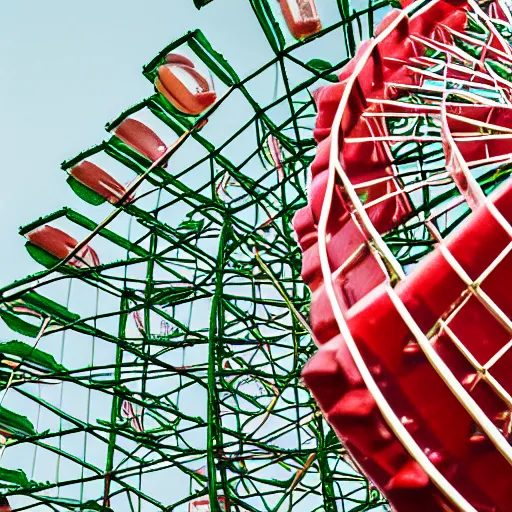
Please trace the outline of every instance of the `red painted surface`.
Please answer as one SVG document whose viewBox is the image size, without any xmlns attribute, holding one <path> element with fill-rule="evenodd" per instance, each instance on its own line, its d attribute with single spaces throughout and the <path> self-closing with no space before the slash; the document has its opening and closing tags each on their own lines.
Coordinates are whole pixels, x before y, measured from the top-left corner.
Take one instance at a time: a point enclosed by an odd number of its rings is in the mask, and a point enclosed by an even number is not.
<svg viewBox="0 0 512 512">
<path fill-rule="evenodd" d="M 127 189 L 108 173 L 96 165 L 88 161 L 84 161 L 71 168 L 70 175 L 84 185 L 103 197 L 111 203 L 115 204 L 126 194 Z M 127 197 L 124 202 L 128 202 L 131 198 Z"/>
<path fill-rule="evenodd" d="M 196 69 L 194 63 L 187 58 L 178 54 L 169 54 L 166 58 L 166 64 L 159 67 L 158 72 L 158 77 L 155 83 L 157 90 L 175 107 L 180 111 L 186 114 L 196 116 L 201 114 L 208 108 L 214 104 L 217 98 L 215 91 L 211 90 L 210 84 Z M 178 71 L 183 75 L 187 76 L 189 84 L 181 80 Z"/>
<path fill-rule="evenodd" d="M 331 273 L 346 265 L 334 282 L 338 303 L 353 337 L 374 379 L 401 421 L 431 462 L 479 512 L 509 511 L 512 503 L 512 468 L 492 444 L 477 430 L 470 416 L 433 369 L 388 295 L 388 274 L 364 242 L 369 238 L 349 216 L 350 204 L 340 184 L 336 185 L 327 226 L 326 246 Z M 306 366 L 303 376 L 324 414 L 354 458 L 399 512 L 433 512 L 454 510 L 388 428 L 362 378 L 339 331 L 324 285 L 318 247 L 318 226 L 327 184 L 332 123 L 347 83 L 364 51 L 369 47 L 367 42 L 340 74 L 340 83 L 320 89 L 315 96 L 319 113 L 314 134 L 319 146 L 311 170 L 312 177 L 308 205 L 294 216 L 294 227 L 303 252 L 302 278 L 312 291 L 310 319 L 318 351 Z M 462 32 L 466 22 L 465 2 L 436 1 L 418 17 L 404 20 L 373 52 L 350 93 L 340 129 L 339 158 L 352 184 L 380 179 L 379 183 L 357 191 L 369 202 L 398 190 L 385 146 L 377 141 L 350 143 L 348 138 L 387 135 L 371 117 L 362 118 L 363 112 L 385 111 L 385 106 L 368 102 L 365 98 L 392 99 L 396 93 L 386 82 L 420 84 L 420 77 L 405 69 L 404 60 L 423 56 L 424 46 L 413 42 L 410 36 L 444 37 L 438 28 L 442 23 Z M 447 317 L 467 287 L 437 247 L 394 289 L 424 334 L 432 330 L 440 317 Z M 484 204 L 476 209 L 445 241 L 446 246 L 473 280 L 477 278 L 511 242 L 511 237 Z M 482 365 L 511 339 L 509 333 L 473 295 L 450 320 L 449 327 Z M 507 406 L 476 373 L 446 334 L 441 333 L 430 339 L 434 348 L 489 418 L 508 436 L 512 433 L 512 421 Z M 492 271 L 481 287 L 510 319 L 511 313 L 512 257 L 509 253 Z M 383 234 L 404 221 L 411 210 L 406 196 L 399 192 L 366 211 L 378 232 Z M 468 105 L 453 113 L 512 129 L 511 110 Z M 473 160 L 510 152 L 508 140 L 462 143 L 459 148 L 465 160 Z M 512 184 L 509 180 L 488 197 L 507 221 L 512 223 Z M 493 368 L 492 374 L 508 392 L 512 394 L 512 352 L 508 352 Z M 475 130 L 464 122 L 449 119 L 451 133 Z M 394 10 L 377 29 L 379 35 L 400 12 Z"/>
<path fill-rule="evenodd" d="M 47 252 L 51 255 L 61 260 L 67 258 L 78 245 L 78 241 L 63 231 L 48 225 L 44 225 L 28 233 L 27 238 L 31 243 Z M 85 245 L 69 260 L 67 264 L 79 268 L 85 268 L 97 266 L 101 263 L 96 253 L 90 246 Z"/>
<path fill-rule="evenodd" d="M 8 498 L 3 497 L 1 498 L 0 499 L 0 512 L 11 512 L 12 510 L 7 499 Z"/>
<path fill-rule="evenodd" d="M 165 152 L 167 148 L 165 144 L 153 130 L 143 123 L 135 119 L 127 118 L 118 125 L 114 132 L 116 136 L 126 144 L 153 162 L 159 159 Z"/>
<path fill-rule="evenodd" d="M 287 25 L 292 35 L 297 39 L 301 39 L 313 35 L 321 30 L 322 26 L 321 21 L 318 15 L 314 0 L 278 0 Z"/>
<path fill-rule="evenodd" d="M 211 512 L 210 502 L 208 498 L 203 498 L 190 503 L 189 506 L 189 512 Z M 222 512 L 229 512 L 230 510 L 227 499 L 224 497 L 219 497 L 218 500 L 219 507 Z"/>
</svg>

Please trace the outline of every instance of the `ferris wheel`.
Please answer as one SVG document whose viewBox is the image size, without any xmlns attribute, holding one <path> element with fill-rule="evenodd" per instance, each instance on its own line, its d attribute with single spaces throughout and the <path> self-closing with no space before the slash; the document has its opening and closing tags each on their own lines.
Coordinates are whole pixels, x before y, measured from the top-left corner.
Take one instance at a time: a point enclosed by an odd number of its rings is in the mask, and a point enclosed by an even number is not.
<svg viewBox="0 0 512 512">
<path fill-rule="evenodd" d="M 107 125 L 108 138 L 61 164 L 71 192 L 84 201 L 81 211 L 64 207 L 20 228 L 28 252 L 42 269 L 0 289 L 0 317 L 9 335 L 0 344 L 3 391 L 0 413 L 0 510 L 135 512 L 426 511 L 507 511 L 512 499 L 511 477 L 512 391 L 508 368 L 512 311 L 508 291 L 512 230 L 510 222 L 512 19 L 507 1 L 450 1 L 248 0 L 271 58 L 258 68 L 241 75 L 203 32 L 195 29 L 168 45 L 143 67 L 149 95 Z M 218 0 L 193 0 L 198 8 L 215 9 Z"/>
</svg>

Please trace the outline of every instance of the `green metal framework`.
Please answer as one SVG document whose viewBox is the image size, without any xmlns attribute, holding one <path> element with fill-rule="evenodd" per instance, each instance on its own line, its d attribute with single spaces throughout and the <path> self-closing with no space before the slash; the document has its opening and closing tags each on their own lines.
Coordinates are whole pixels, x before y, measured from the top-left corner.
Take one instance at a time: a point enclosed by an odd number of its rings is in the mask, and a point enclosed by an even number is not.
<svg viewBox="0 0 512 512">
<path fill-rule="evenodd" d="M 0 484 L 13 510 L 216 511 L 360 511 L 387 508 L 379 493 L 360 475 L 300 381 L 301 368 L 314 351 L 307 323 L 309 296 L 300 278 L 300 252 L 292 235 L 291 216 L 306 203 L 306 172 L 316 149 L 311 133 L 316 113 L 310 92 L 319 86 L 337 80 L 335 74 L 354 53 L 358 41 L 367 38 L 388 7 L 388 1 L 366 3 L 330 0 L 322 3 L 337 5 L 338 19 L 324 20 L 322 32 L 304 41 L 293 41 L 280 17 L 277 0 L 249 0 L 274 57 L 250 74 L 241 78 L 199 30 L 189 33 L 167 47 L 142 70 L 151 83 L 167 52 L 183 49 L 211 70 L 219 97 L 216 105 L 198 119 L 179 114 L 158 92 L 132 107 L 107 126 L 108 132 L 129 116 L 142 119 L 163 137 L 169 149 L 156 166 L 114 136 L 63 164 L 65 171 L 87 158 L 126 174 L 138 199 L 116 208 L 68 177 L 71 188 L 87 202 L 87 216 L 67 207 L 20 229 L 23 235 L 44 224 L 57 225 L 81 241 L 75 252 L 89 242 L 100 258 L 100 266 L 78 269 L 56 259 L 28 242 L 27 250 L 45 269 L 1 289 L 0 315 L 17 340 L 0 344 L 3 391 L 0 425 L 4 445 Z M 276 160 L 269 145 L 281 151 L 282 161 Z"/>
</svg>

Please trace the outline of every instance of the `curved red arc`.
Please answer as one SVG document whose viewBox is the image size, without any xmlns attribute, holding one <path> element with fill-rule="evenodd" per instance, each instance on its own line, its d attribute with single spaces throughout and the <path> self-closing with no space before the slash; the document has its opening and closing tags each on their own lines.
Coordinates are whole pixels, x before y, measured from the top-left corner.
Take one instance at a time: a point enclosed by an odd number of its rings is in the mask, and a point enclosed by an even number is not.
<svg viewBox="0 0 512 512">
<path fill-rule="evenodd" d="M 479 511 L 506 511 L 512 497 L 510 464 L 490 442 L 475 430 L 474 421 L 425 359 L 389 294 L 389 271 L 368 245 L 369 235 L 354 218 L 353 206 L 340 184 L 335 186 L 327 228 L 327 255 L 332 272 L 338 304 L 374 378 L 422 451 L 447 480 Z M 382 234 L 405 222 L 413 210 L 403 184 L 397 180 L 388 140 L 393 139 L 381 114 L 427 114 L 445 118 L 441 133 L 445 138 L 445 155 L 458 154 L 455 164 L 447 168 L 446 178 L 458 180 L 464 195 L 466 166 L 508 157 L 510 152 L 506 132 L 512 129 L 510 105 L 438 103 L 415 105 L 396 101 L 410 88 L 423 87 L 431 63 L 422 40 L 450 44 L 451 32 L 465 32 L 467 2 L 436 1 L 410 19 L 404 18 L 370 55 L 351 90 L 341 126 L 339 162 L 364 204 L 372 204 L 365 210 L 376 230 Z M 384 491 L 397 511 L 455 510 L 387 427 L 344 342 L 324 286 L 318 244 L 318 225 L 326 191 L 331 147 L 331 129 L 338 105 L 359 60 L 367 53 L 368 41 L 340 74 L 340 83 L 317 91 L 318 118 L 314 134 L 319 148 L 311 168 L 312 178 L 308 206 L 297 213 L 293 224 L 303 251 L 303 279 L 312 290 L 311 324 L 319 349 L 304 371 L 304 378 L 336 432 L 372 480 Z M 476 378 L 474 368 L 453 342 L 454 338 L 483 365 L 510 342 L 510 333 L 492 308 L 477 297 L 466 297 L 467 286 L 447 256 L 448 252 L 475 281 L 485 275 L 483 289 L 506 318 L 512 317 L 512 305 L 507 293 L 511 260 L 509 256 L 512 185 L 509 181 L 482 203 L 475 202 L 473 214 L 405 279 L 393 290 L 424 333 L 431 333 L 431 344 L 489 419 L 505 433 L 512 427 L 507 415 L 507 393 L 512 393 L 512 382 L 505 369 L 512 355 L 506 351 L 493 367 L 493 376 L 504 388 L 503 392 L 491 382 Z M 446 68 L 446 78 L 468 81 L 470 73 L 451 63 Z M 390 13 L 377 30 L 377 36 L 398 18 L 398 12 Z M 473 83 L 494 84 L 491 76 L 477 73 Z M 489 47 L 502 51 L 501 41 L 491 36 Z M 483 125 L 490 134 L 480 133 Z"/>
</svg>

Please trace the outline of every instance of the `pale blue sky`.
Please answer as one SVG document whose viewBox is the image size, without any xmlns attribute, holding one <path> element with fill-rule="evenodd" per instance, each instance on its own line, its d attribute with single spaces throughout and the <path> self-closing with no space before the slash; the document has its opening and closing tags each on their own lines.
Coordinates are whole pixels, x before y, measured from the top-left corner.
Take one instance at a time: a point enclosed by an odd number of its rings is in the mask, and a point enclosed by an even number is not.
<svg viewBox="0 0 512 512">
<path fill-rule="evenodd" d="M 73 194 L 66 183 L 66 176 L 59 164 L 105 138 L 104 125 L 129 106 L 152 94 L 154 88 L 141 74 L 142 66 L 174 39 L 195 28 L 201 28 L 215 48 L 225 55 L 241 76 L 245 76 L 271 57 L 271 53 L 252 12 L 248 0 L 217 0 L 199 12 L 190 0 L 86 0 L 12 0 L 0 6 L 0 61 L 2 65 L 0 76 L 0 140 L 3 190 L 0 214 L 3 221 L 0 228 L 0 286 L 41 268 L 27 255 L 23 239 L 17 233 L 18 227 L 64 206 L 70 206 L 87 215 L 94 210 Z M 338 35 L 319 41 L 314 54 L 307 48 L 301 58 L 319 57 L 339 60 L 346 56 L 343 41 Z M 68 337 L 65 366 L 77 367 L 72 358 L 82 358 L 89 347 L 83 339 Z M 335 0 L 316 0 L 320 14 L 327 25 L 340 19 Z M 35 419 L 35 410 L 11 393 L 5 404 Z M 78 416 L 85 402 L 75 394 L 64 397 L 65 409 Z M 19 468 L 19 452 L 7 451 L 2 463 Z M 232 131 L 230 111 L 227 107 L 220 113 L 223 131 Z M 56 355 L 61 347 L 48 336 L 42 348 Z M 273 75 L 269 81 L 257 82 L 251 93 L 260 94 L 259 87 L 273 90 Z M 81 293 L 75 290 L 70 310 L 80 311 L 76 302 L 88 302 Z M 45 461 L 35 479 L 47 479 L 48 455 L 45 451 Z M 53 402 L 58 401 L 58 388 L 44 390 L 46 400 L 54 391 Z M 367 5 L 367 0 L 352 0 L 355 8 Z M 11 335 L 2 324 L 0 331 L 3 340 Z M 96 353 L 96 364 L 99 356 L 108 359 L 110 353 Z M 90 455 L 103 454 L 92 446 Z"/>
<path fill-rule="evenodd" d="M 104 125 L 129 106 L 152 93 L 152 87 L 141 74 L 141 67 L 163 47 L 190 29 L 202 28 L 210 39 L 236 63 L 253 69 L 252 62 L 266 57 L 267 49 L 257 44 L 232 44 L 233 41 L 250 40 L 252 35 L 261 37 L 248 2 L 241 0 L 219 0 L 198 12 L 191 0 L 152 0 L 148 3 L 137 0 L 89 0 L 85 2 L 65 0 L 18 0 L 4 3 L 0 9 L 0 61 L 2 65 L 0 76 L 0 139 L 3 192 L 0 204 L 0 241 L 3 249 L 0 253 L 0 286 L 30 271 L 38 270 L 24 249 L 24 240 L 16 234 L 19 226 L 65 205 L 74 206 L 83 211 L 84 205 L 70 190 L 59 167 L 62 161 L 105 138 Z"/>
<path fill-rule="evenodd" d="M 70 191 L 59 163 L 106 138 L 103 126 L 128 107 L 152 93 L 153 88 L 141 73 L 142 66 L 174 39 L 195 28 L 202 29 L 215 48 L 223 53 L 242 77 L 273 56 L 253 13 L 248 0 L 217 0 L 198 12 L 191 0 L 89 0 L 85 3 L 74 0 L 17 0 L 3 3 L 0 9 L 0 61 L 2 65 L 0 76 L 0 140 L 3 199 L 0 203 L 0 242 L 3 249 L 0 253 L 0 287 L 25 274 L 39 269 L 25 251 L 23 239 L 17 235 L 18 227 L 66 205 L 87 213 L 86 205 Z M 340 19 L 336 0 L 316 0 L 321 19 L 328 25 Z M 345 52 L 344 43 L 338 39 L 326 38 L 321 47 L 321 57 L 339 59 Z M 352 0 L 351 8 L 359 9 L 367 5 L 367 0 Z"/>
<path fill-rule="evenodd" d="M 41 268 L 29 256 L 24 247 L 25 240 L 18 234 L 18 227 L 64 206 L 69 206 L 99 221 L 103 214 L 79 199 L 66 184 L 66 176 L 59 164 L 107 137 L 104 125 L 130 106 L 153 93 L 153 87 L 141 73 L 142 65 L 148 62 L 165 46 L 191 29 L 201 28 L 210 40 L 245 74 L 270 56 L 248 3 L 243 0 L 216 0 L 215 4 L 198 12 L 191 0 L 153 0 L 146 2 L 131 0 L 90 0 L 83 2 L 64 0 L 17 0 L 0 6 L 0 113 L 0 144 L 2 159 L 3 199 L 0 203 L 0 244 L 0 287 Z M 18 451 L 7 450 L 2 460 L 3 467 L 21 468 L 36 480 L 53 479 L 55 460 L 48 451 L 39 456 L 35 476 L 31 471 L 33 449 L 23 445 Z M 88 360 L 91 341 L 68 336 L 64 362 L 71 367 Z M 27 416 L 42 429 L 46 428 L 44 413 L 39 424 L 38 408 L 28 401 L 21 402 L 16 394 L 8 393 L 3 405 Z M 84 414 L 85 395 L 67 387 L 64 396 L 64 409 L 78 417 Z M 40 347 L 59 358 L 60 339 L 47 337 Z M 93 302 L 84 292 L 74 291 L 71 309 L 76 310 L 80 302 Z M 45 399 L 59 404 L 59 387 L 42 389 Z M 88 459 L 99 458 L 98 463 L 104 464 L 104 452 L 91 445 Z M 10 339 L 14 334 L 1 322 L 0 340 Z M 22 497 L 11 498 L 11 505 L 17 507 L 27 504 Z M 112 355 L 103 346 L 96 357 L 109 359 Z M 95 419 L 104 405 L 93 404 L 90 409 Z M 242 39 L 260 44 L 231 44 Z M 80 450 L 80 445 L 74 441 L 69 450 Z M 66 489 L 67 496 L 74 494 L 78 489 Z M 65 292 L 55 299 L 65 303 Z M 77 469 L 62 467 L 65 472 Z"/>
</svg>

